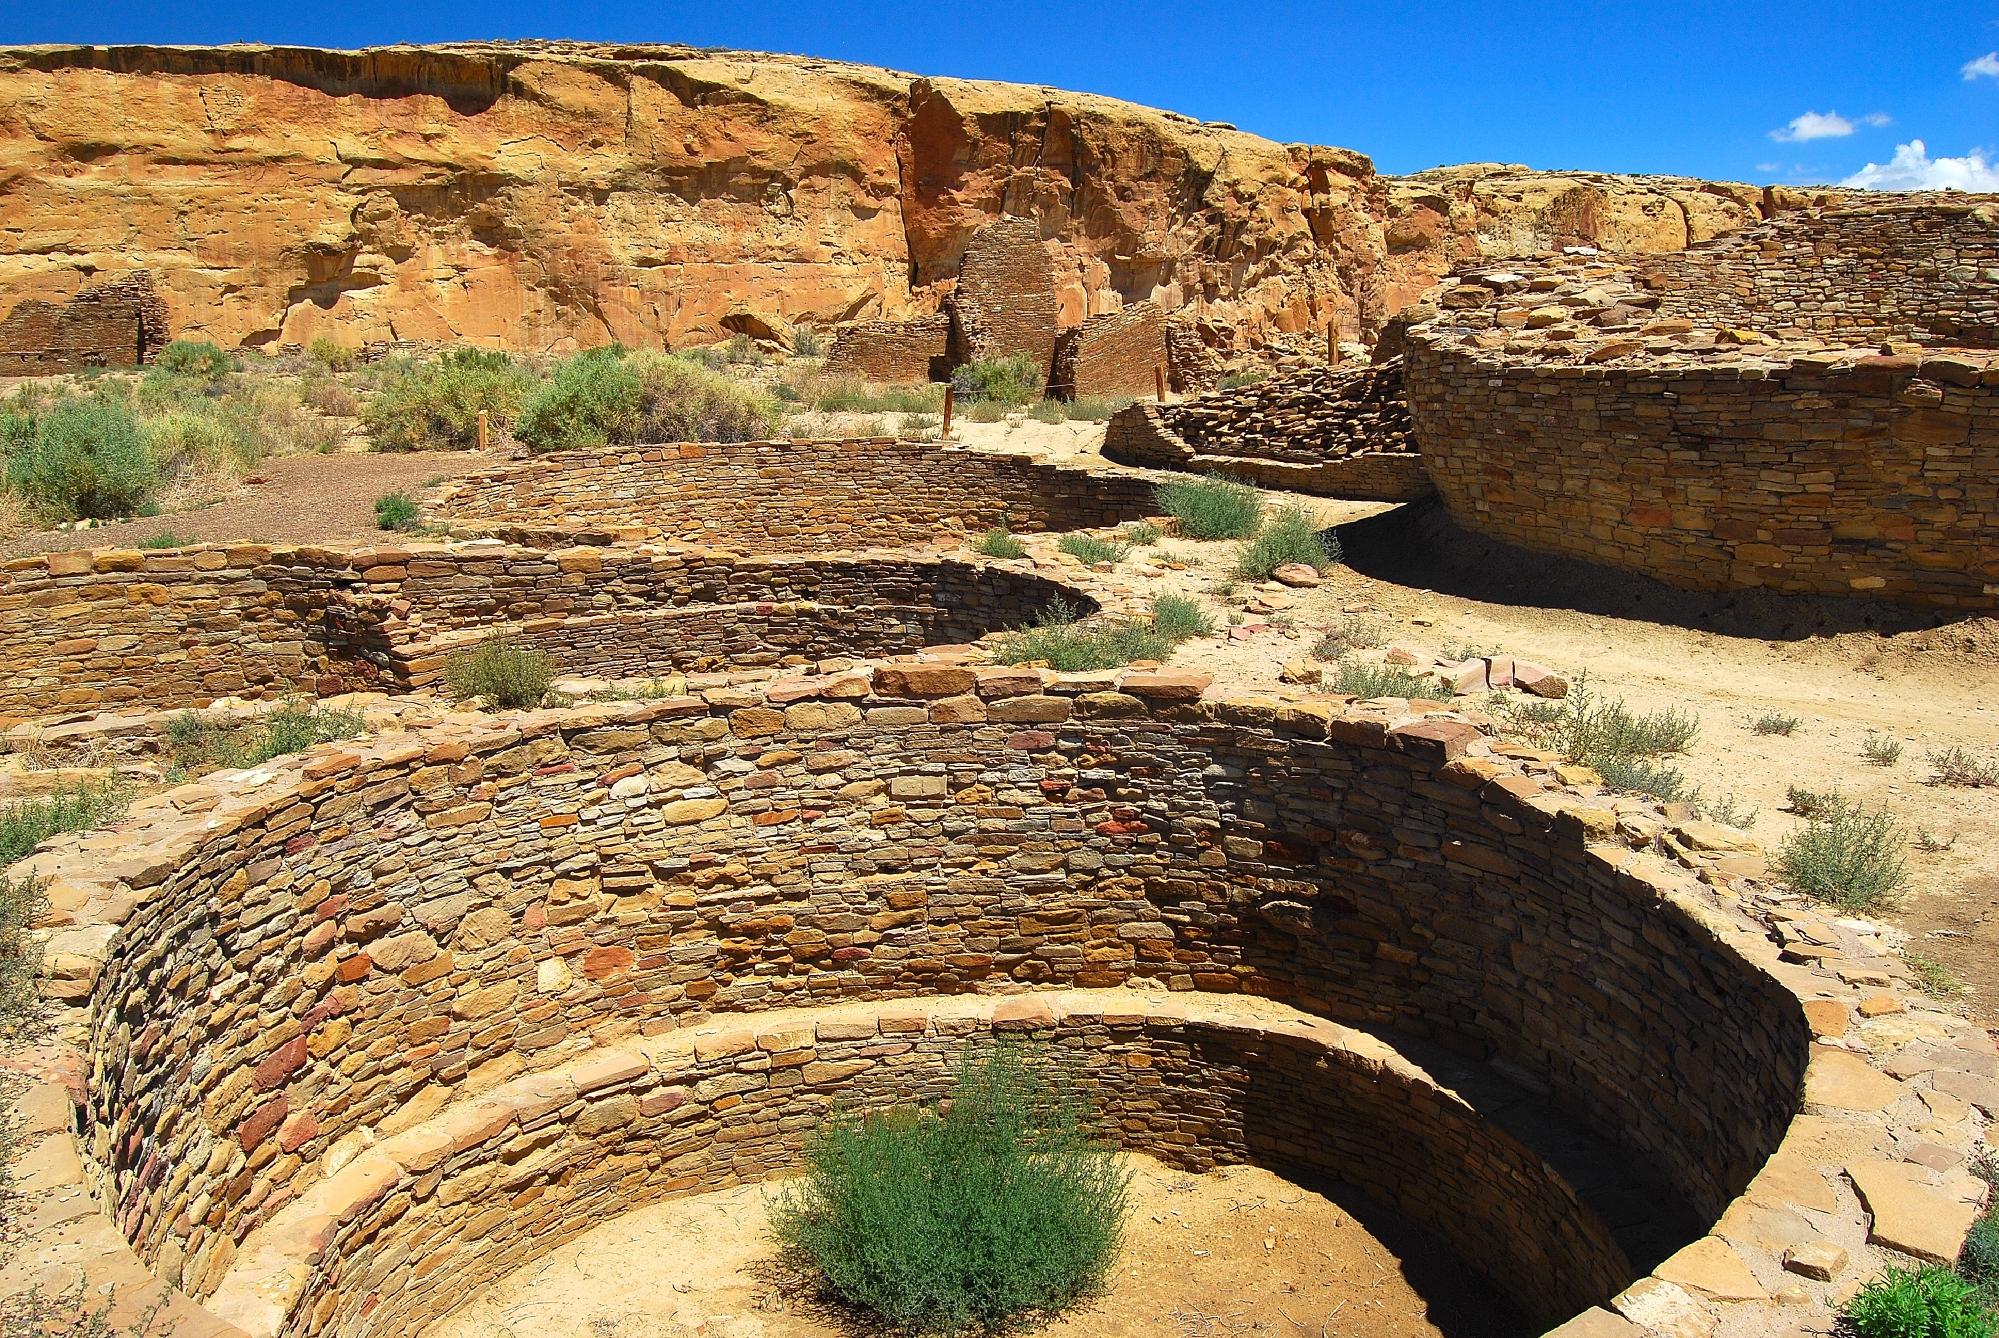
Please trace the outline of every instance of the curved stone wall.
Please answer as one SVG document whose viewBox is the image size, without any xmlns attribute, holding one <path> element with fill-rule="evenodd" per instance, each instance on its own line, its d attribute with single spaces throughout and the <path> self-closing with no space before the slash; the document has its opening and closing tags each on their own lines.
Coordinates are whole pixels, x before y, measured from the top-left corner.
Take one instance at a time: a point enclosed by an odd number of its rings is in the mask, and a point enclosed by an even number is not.
<svg viewBox="0 0 1999 1338">
<path fill-rule="evenodd" d="M 494 534 L 532 544 L 554 544 L 582 539 L 658 539 L 749 553 L 822 551 L 928 543 L 943 533 L 977 532 L 1003 521 L 1021 532 L 1101 527 L 1155 512 L 1152 481 L 1135 475 L 1046 464 L 1021 456 L 886 438 L 846 441 L 800 441 L 656 446 L 617 451 L 553 453 L 452 480 L 426 496 L 425 510 L 450 522 L 455 532 Z"/>
<path fill-rule="evenodd" d="M 896 654 L 927 645 L 962 642 L 1029 622 L 1057 598 L 1086 614 L 1099 608 L 1089 591 L 1009 564 L 864 553 L 833 557 L 740 557 L 725 553 L 620 546 L 543 551 L 488 543 L 339 550 L 242 545 L 174 550 L 58 553 L 9 563 L 0 581 L 0 723 L 54 712 L 122 705 L 198 705 L 221 697 L 427 686 L 437 680 L 446 651 L 501 630 L 546 647 L 567 673 L 614 677 L 689 670 L 768 667 L 791 657 Z"/>
<path fill-rule="evenodd" d="M 1594 843 L 1648 827 L 1555 790 L 1547 763 L 1503 761 L 1471 723 L 1266 702 L 1198 703 L 1199 681 L 1166 672 L 1071 677 L 913 661 L 850 680 L 774 683 L 767 692 L 458 720 L 175 791 L 140 808 L 131 829 L 36 857 L 66 930 L 50 946 L 51 992 L 93 1010 L 86 1140 L 113 1214 L 147 1263 L 197 1294 L 231 1298 L 252 1332 L 376 1331 L 341 1278 L 366 1279 L 370 1297 L 453 1231 L 491 1231 L 508 1212 L 471 1191 L 527 1187 L 595 1158 L 569 1137 L 617 1139 L 604 1175 L 568 1182 L 627 1202 L 745 1174 L 736 1164 L 665 1155 L 683 1096 L 695 1120 L 755 1101 L 819 1100 L 862 1072 L 838 1047 L 780 1064 L 781 1047 L 732 1042 L 741 1072 L 651 1077 L 612 1108 L 597 1109 L 644 1074 L 611 1052 L 728 1013 L 1032 990 L 1164 989 L 1195 1002 L 1252 994 L 1369 1032 L 1387 1049 L 1460 1056 L 1508 1094 L 1481 1104 L 1476 1075 L 1443 1083 L 1495 1128 L 1473 1139 L 1431 1098 L 1412 1099 L 1386 1167 L 1423 1157 L 1428 1189 L 1370 1184 L 1547 1318 L 1607 1296 L 1625 1277 L 1599 1205 L 1541 1215 L 1569 1194 L 1560 1153 L 1529 1141 L 1543 1167 L 1520 1182 L 1503 1113 L 1531 1084 L 1551 1111 L 1657 1174 L 1643 1211 L 1712 1221 L 1776 1149 L 1798 1104 L 1811 1033 L 1795 990 L 1839 987 L 1836 977 L 1779 982 L 1776 947 L 1660 859 Z M 1222 1062 L 1233 1041 L 1193 1063 L 1142 1117 L 1121 1090 L 1112 1105 L 1134 1141 L 1188 1161 L 1244 1155 L 1306 1169 L 1319 1165 L 1297 1131 L 1380 1119 L 1343 1080 L 1227 1126 L 1262 1083 L 1256 1061 Z M 806 1122 L 784 1106 L 740 1125 L 750 1167 L 781 1162 Z M 469 1249 L 462 1239 L 439 1268 L 501 1269 L 512 1255 Z M 1493 1182 L 1516 1182 L 1505 1231 L 1489 1231 Z M 429 1164 L 369 1154 L 417 1132 Z M 465 1193 L 431 1202 L 447 1157 Z M 523 1180 L 474 1151 L 498 1146 Z M 1155 1057 L 1182 1042 L 1152 1035 Z"/>
<path fill-rule="evenodd" d="M 1615 265 L 1584 256 L 1467 272 L 1439 294 L 1440 311 L 1407 334 L 1407 387 L 1424 466 L 1455 521 L 1466 528 L 1526 547 L 1638 571 L 1684 588 L 1863 596 L 1966 612 L 1999 608 L 1999 359 L 1986 350 L 1999 340 L 1999 205 L 1920 204 L 1801 212 L 1678 255 Z"/>
</svg>

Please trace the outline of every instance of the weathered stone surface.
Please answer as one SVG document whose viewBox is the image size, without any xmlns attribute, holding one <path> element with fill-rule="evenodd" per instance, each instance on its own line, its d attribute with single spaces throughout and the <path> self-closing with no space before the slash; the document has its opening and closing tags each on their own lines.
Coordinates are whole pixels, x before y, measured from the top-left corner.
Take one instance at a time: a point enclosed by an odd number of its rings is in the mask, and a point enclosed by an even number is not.
<svg viewBox="0 0 1999 1338">
<path fill-rule="evenodd" d="M 1965 1172 L 1948 1178 L 1922 1167 L 1903 1162 L 1873 1161 L 1851 1164 L 1847 1172 L 1871 1217 L 1868 1241 L 1936 1262 L 1954 1264 L 1983 1197 L 1981 1185 Z"/>
</svg>

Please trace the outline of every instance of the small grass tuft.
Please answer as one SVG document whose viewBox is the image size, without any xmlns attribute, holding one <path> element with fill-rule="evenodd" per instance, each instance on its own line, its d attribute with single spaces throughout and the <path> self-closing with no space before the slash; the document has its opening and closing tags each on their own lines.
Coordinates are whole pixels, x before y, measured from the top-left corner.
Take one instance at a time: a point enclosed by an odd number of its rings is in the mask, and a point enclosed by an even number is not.
<svg viewBox="0 0 1999 1338">
<path fill-rule="evenodd" d="M 1878 733 L 1870 732 L 1863 743 L 1861 753 L 1866 761 L 1876 766 L 1891 767 L 1899 762 L 1903 754 L 1903 744 L 1899 741 Z"/>
<path fill-rule="evenodd" d="M 1733 792 L 1715 800 L 1707 801 L 1697 806 L 1702 816 L 1712 821 L 1744 830 L 1752 828 L 1758 820 L 1759 810 L 1746 806 Z"/>
<path fill-rule="evenodd" d="M 1131 1174 L 1113 1148 L 1091 1134 L 1095 1114 L 1064 1077 L 1013 1046 L 995 1046 L 962 1058 L 948 1103 L 932 1108 L 905 1105 L 870 1115 L 841 1110 L 807 1137 L 805 1174 L 781 1193 L 771 1215 L 776 1236 L 821 1275 L 829 1292 L 907 1332 L 955 1333 L 974 1328 L 994 1329 L 1025 1312 L 1053 1312 L 1102 1285 L 1121 1245 Z"/>
<path fill-rule="evenodd" d="M 1002 664 L 1044 663 L 1060 672 L 1088 672 L 1119 667 L 1140 660 L 1163 660 L 1171 653 L 1172 643 L 1150 623 L 1125 618 L 1101 617 L 1079 620 L 1073 609 L 1058 599 L 1043 611 L 1034 624 L 1003 635 L 995 648 L 995 658 Z"/>
<path fill-rule="evenodd" d="M 1400 666 L 1372 664 L 1353 660 L 1342 659 L 1335 662 L 1332 684 L 1335 690 L 1366 700 L 1381 698 L 1407 698 L 1440 701 L 1448 700 L 1453 694 L 1451 689 L 1432 676 L 1416 674 Z"/>
<path fill-rule="evenodd" d="M 1995 1338 L 1999 1333 L 1999 1318 L 1980 1295 L 1977 1285 L 1946 1266 L 1927 1264 L 1912 1268 L 1890 1267 L 1868 1282 L 1839 1308 L 1843 1325 L 1856 1338 Z"/>
<path fill-rule="evenodd" d="M 1906 834 L 1885 809 L 1869 811 L 1835 793 L 1816 796 L 1808 822 L 1785 840 L 1779 851 L 1778 870 L 1794 888 L 1851 911 L 1862 911 L 1889 904 L 1906 879 Z"/>
<path fill-rule="evenodd" d="M 378 498 L 374 504 L 374 514 L 378 529 L 397 532 L 408 532 L 417 528 L 421 521 L 421 512 L 414 500 L 404 493 L 394 492 Z"/>
<path fill-rule="evenodd" d="M 1176 643 L 1194 638 L 1213 635 L 1217 630 L 1215 622 L 1192 597 L 1166 594 L 1157 597 L 1153 602 L 1152 612 L 1154 629 L 1170 641 Z"/>
<path fill-rule="evenodd" d="M 188 546 L 191 541 L 171 531 L 164 531 L 138 541 L 138 548 L 145 550 L 169 550 Z"/>
<path fill-rule="evenodd" d="M 1162 529 L 1148 521 L 1134 521 L 1126 524 L 1119 532 L 1118 539 L 1129 547 L 1149 546 L 1159 543 L 1163 536 Z"/>
<path fill-rule="evenodd" d="M 1025 556 L 1027 551 L 1026 546 L 1002 525 L 985 531 L 974 543 L 975 551 L 992 558 L 1016 559 Z"/>
<path fill-rule="evenodd" d="M 129 805 L 131 794 L 127 786 L 111 780 L 82 780 L 46 795 L 12 801 L 0 807 L 0 870 L 21 859 L 43 842 L 61 834 L 88 830 L 118 820 Z"/>
<path fill-rule="evenodd" d="M 0 1033 L 31 1019 L 40 1009 L 35 983 L 41 957 L 27 936 L 42 914 L 47 902 L 40 882 L 26 878 L 13 878 L 0 871 Z"/>
<path fill-rule="evenodd" d="M 455 699 L 483 698 L 500 709 L 524 709 L 539 705 L 546 699 L 557 670 L 550 656 L 524 646 L 510 636 L 494 634 L 476 646 L 452 653 L 446 659 L 444 670 L 447 689 Z"/>
<path fill-rule="evenodd" d="M 1943 750 L 1931 752 L 1926 760 L 1932 771 L 1928 783 L 1932 785 L 1977 788 L 1999 786 L 1999 762 L 1979 758 L 1959 746 Z"/>
<path fill-rule="evenodd" d="M 1160 485 L 1156 492 L 1156 500 L 1162 511 L 1174 518 L 1181 535 L 1198 540 L 1245 538 L 1255 531 L 1262 512 L 1261 494 L 1249 484 L 1217 476 L 1202 478 L 1179 479 Z"/>
<path fill-rule="evenodd" d="M 1799 716 L 1770 712 L 1759 716 L 1752 724 L 1752 731 L 1759 736 L 1775 735 L 1789 737 L 1804 723 Z"/>
<path fill-rule="evenodd" d="M 1341 659 L 1353 651 L 1374 648 L 1389 640 L 1391 629 L 1385 621 L 1368 615 L 1352 615 L 1344 618 L 1327 630 L 1312 647 L 1311 654 L 1316 659 L 1329 662 Z"/>
<path fill-rule="evenodd" d="M 1913 949 L 1904 950 L 1903 958 L 1919 988 L 1933 997 L 1941 999 L 1954 998 L 1964 993 L 1964 983 L 1935 958 Z"/>
<path fill-rule="evenodd" d="M 1272 515 L 1240 549 L 1236 559 L 1236 573 L 1247 579 L 1264 580 L 1280 567 L 1292 564 L 1303 564 L 1321 570 L 1337 562 L 1340 556 L 1337 542 L 1323 535 L 1315 518 L 1300 507 L 1287 507 Z"/>
<path fill-rule="evenodd" d="M 1124 545 L 1087 534 L 1065 534 L 1057 541 L 1060 551 L 1075 557 L 1090 565 L 1113 564 L 1123 559 L 1128 551 Z"/>
</svg>

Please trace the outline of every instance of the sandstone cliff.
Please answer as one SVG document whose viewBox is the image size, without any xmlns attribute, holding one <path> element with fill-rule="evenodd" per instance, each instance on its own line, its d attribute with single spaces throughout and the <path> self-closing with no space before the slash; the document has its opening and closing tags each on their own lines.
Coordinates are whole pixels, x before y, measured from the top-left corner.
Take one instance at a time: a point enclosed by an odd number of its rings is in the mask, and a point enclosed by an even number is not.
<svg viewBox="0 0 1999 1338">
<path fill-rule="evenodd" d="M 1774 202 L 1752 187 L 1477 166 L 1385 179 L 1355 151 L 1287 144 L 1106 98 L 1043 88 L 916 76 L 809 58 L 660 46 L 512 43 L 341 52 L 298 48 L 53 47 L 0 49 L 0 315 L 23 299 L 59 300 L 139 266 L 152 270 L 177 331 L 253 346 L 384 339 L 464 340 L 529 349 L 706 341 L 776 320 L 813 325 L 935 311 L 976 228 L 1004 213 L 1035 219 L 1050 253 L 1064 325 L 1144 298 L 1194 318 L 1211 344 L 1240 346 L 1378 321 L 1459 261 L 1585 241 L 1613 249 L 1666 250 L 1753 221 Z"/>
</svg>

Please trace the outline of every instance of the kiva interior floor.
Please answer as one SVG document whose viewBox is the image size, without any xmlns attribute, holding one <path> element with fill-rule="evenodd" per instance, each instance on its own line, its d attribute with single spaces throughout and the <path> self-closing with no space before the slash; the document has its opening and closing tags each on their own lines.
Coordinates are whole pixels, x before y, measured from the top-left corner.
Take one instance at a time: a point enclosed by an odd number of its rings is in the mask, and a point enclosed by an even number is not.
<svg viewBox="0 0 1999 1338">
<path fill-rule="evenodd" d="M 1106 1292 L 1032 1331 L 1047 1338 L 1222 1338 L 1239 1335 L 1303 1338 L 1372 1335 L 1382 1338 L 1509 1338 L 1525 1330 L 1508 1304 L 1477 1284 L 1442 1248 L 1335 1186 L 1303 1186 L 1256 1167 L 1231 1167 L 1206 1175 L 1189 1175 L 1147 1156 L 1134 1154 L 1133 1208 L 1123 1254 Z M 654 1205 L 615 1218 L 513 1274 L 425 1333 L 424 1338 L 856 1338 L 872 1329 L 816 1296 L 811 1281 L 785 1265 L 767 1228 L 767 1186 L 747 1186 Z"/>
</svg>

